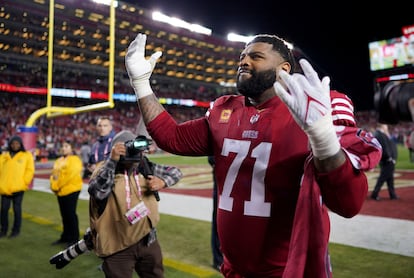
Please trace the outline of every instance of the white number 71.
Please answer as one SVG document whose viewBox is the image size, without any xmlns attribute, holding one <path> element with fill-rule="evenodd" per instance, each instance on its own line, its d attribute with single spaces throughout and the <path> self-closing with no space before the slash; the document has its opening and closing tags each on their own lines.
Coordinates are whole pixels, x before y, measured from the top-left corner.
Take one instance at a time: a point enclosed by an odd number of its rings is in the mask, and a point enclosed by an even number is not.
<svg viewBox="0 0 414 278">
<path fill-rule="evenodd" d="M 251 196 L 250 201 L 246 200 L 244 202 L 244 215 L 266 217 L 270 217 L 271 209 L 271 202 L 265 202 L 265 191 L 264 180 L 269 160 L 271 148 L 271 143 L 266 142 L 262 142 L 251 151 L 251 156 L 256 159 L 254 166 L 251 184 Z M 223 187 L 222 193 L 219 197 L 219 208 L 228 211 L 232 211 L 233 205 L 233 199 L 230 195 L 233 189 L 234 183 L 239 172 L 242 161 L 246 158 L 250 148 L 251 142 L 247 141 L 230 139 L 225 138 L 223 143 L 222 156 L 228 156 L 230 152 L 236 153 L 236 156 L 228 170 Z"/>
</svg>

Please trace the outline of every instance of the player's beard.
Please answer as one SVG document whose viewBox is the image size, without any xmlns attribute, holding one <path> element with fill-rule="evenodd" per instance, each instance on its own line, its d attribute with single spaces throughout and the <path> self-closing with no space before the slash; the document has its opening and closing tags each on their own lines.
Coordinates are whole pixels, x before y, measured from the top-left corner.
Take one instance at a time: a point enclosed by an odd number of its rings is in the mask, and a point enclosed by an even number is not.
<svg viewBox="0 0 414 278">
<path fill-rule="evenodd" d="M 276 69 L 270 69 L 268 70 L 259 72 L 254 70 L 251 71 L 251 77 L 245 80 L 241 80 L 238 74 L 237 79 L 237 88 L 239 92 L 243 95 L 247 97 L 256 97 L 260 96 L 263 92 L 272 87 L 276 80 Z"/>
</svg>

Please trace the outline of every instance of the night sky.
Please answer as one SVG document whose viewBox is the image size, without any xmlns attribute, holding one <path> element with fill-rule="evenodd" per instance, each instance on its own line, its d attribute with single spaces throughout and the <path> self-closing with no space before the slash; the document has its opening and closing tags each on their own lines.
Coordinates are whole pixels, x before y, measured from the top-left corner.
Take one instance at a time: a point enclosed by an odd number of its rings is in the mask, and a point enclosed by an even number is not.
<svg viewBox="0 0 414 278">
<path fill-rule="evenodd" d="M 370 71 L 368 43 L 375 40 L 390 39 L 402 35 L 401 27 L 414 24 L 414 15 L 411 1 L 404 0 L 392 0 L 385 4 L 380 1 L 337 1 L 333 0 L 328 2 L 312 0 L 302 1 L 274 1 L 270 0 L 260 1 L 211 0 L 207 1 L 195 0 L 127 0 L 127 2 L 134 2 L 145 8 L 156 9 L 171 16 L 175 16 L 192 23 L 197 23 L 212 29 L 213 33 L 223 36 L 230 32 L 234 32 L 246 35 L 254 35 L 260 33 L 269 33 L 278 35 L 291 42 L 302 50 L 317 70 L 320 75 L 329 75 L 331 79 L 331 88 L 345 93 L 351 97 L 357 111 L 369 110 L 374 109 L 373 100 L 374 89 L 373 82 L 374 74 Z"/>
</svg>

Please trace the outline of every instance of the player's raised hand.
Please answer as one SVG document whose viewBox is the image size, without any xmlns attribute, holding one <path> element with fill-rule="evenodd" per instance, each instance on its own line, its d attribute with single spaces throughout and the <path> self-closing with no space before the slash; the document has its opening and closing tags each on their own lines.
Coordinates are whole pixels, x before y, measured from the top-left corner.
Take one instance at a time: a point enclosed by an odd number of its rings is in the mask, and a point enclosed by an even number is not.
<svg viewBox="0 0 414 278">
<path fill-rule="evenodd" d="M 279 82 L 275 82 L 274 86 L 276 93 L 286 104 L 300 126 L 304 127 L 309 126 L 316 122 L 325 115 L 331 112 L 330 89 L 329 84 L 330 82 L 329 77 L 324 77 L 321 81 L 308 61 L 303 59 L 299 61 L 304 74 L 295 73 L 291 75 L 284 71 L 279 72 L 280 77 L 285 84 L 287 89 Z"/>
<path fill-rule="evenodd" d="M 316 72 L 307 60 L 301 59 L 299 62 L 303 70 L 303 74 L 295 73 L 290 75 L 284 71 L 280 71 L 279 75 L 285 86 L 282 85 L 279 81 L 275 82 L 274 87 L 276 93 L 288 107 L 292 115 L 296 121 L 303 129 L 307 133 L 313 153 L 317 158 L 324 159 L 334 155 L 339 151 L 340 147 L 339 141 L 336 134 L 332 119 L 332 109 L 330 95 L 330 81 L 329 77 L 325 77 L 321 80 Z"/>
<path fill-rule="evenodd" d="M 162 52 L 158 51 L 152 54 L 149 59 L 145 59 L 145 48 L 147 36 L 145 34 L 139 33 L 135 39 L 131 43 L 128 48 L 127 53 L 125 59 L 125 63 L 132 87 L 133 87 L 137 98 L 142 98 L 153 93 L 150 85 L 149 80 L 158 58 L 161 58 Z"/>
</svg>

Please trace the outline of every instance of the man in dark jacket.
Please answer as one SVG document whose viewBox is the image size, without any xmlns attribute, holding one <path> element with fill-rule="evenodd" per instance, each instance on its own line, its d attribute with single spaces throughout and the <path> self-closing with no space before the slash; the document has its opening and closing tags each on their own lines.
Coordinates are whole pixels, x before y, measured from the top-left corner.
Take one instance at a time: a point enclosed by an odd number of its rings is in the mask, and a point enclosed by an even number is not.
<svg viewBox="0 0 414 278">
<path fill-rule="evenodd" d="M 97 141 L 93 145 L 90 154 L 88 164 L 86 169 L 87 171 L 86 175 L 83 177 L 86 178 L 95 170 L 96 164 L 106 159 L 110 151 L 111 142 L 114 136 L 115 136 L 115 132 L 113 128 L 112 122 L 110 118 L 106 116 L 102 116 L 98 119 L 96 127 L 98 135 Z"/>
<path fill-rule="evenodd" d="M 379 201 L 380 199 L 378 195 L 381 188 L 386 181 L 388 189 L 390 199 L 396 199 L 400 198 L 396 195 L 394 185 L 394 179 L 395 165 L 397 157 L 397 148 L 396 144 L 392 139 L 388 131 L 388 126 L 385 124 L 379 124 L 376 131 L 375 131 L 374 135 L 382 146 L 382 155 L 380 163 L 380 174 L 378 178 L 374 189 L 371 195 L 371 199 Z"/>
</svg>

